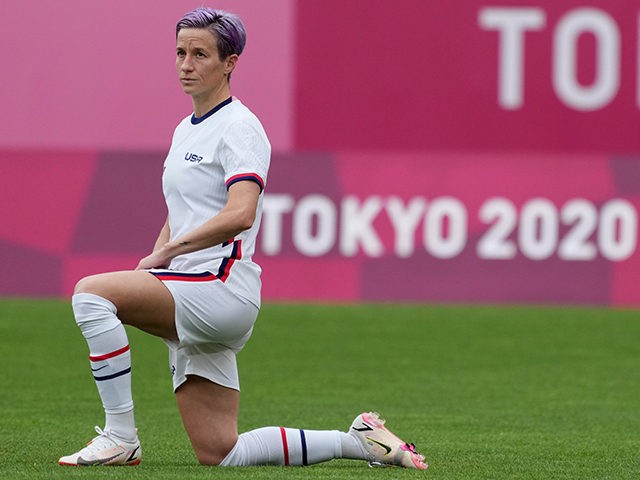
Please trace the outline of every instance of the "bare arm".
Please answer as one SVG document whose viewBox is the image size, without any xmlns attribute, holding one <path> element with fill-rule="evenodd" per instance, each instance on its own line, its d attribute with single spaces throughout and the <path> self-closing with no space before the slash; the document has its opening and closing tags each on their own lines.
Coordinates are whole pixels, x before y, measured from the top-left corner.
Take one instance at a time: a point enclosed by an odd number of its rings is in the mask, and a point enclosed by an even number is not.
<svg viewBox="0 0 640 480">
<path fill-rule="evenodd" d="M 152 251 L 155 252 L 160 249 L 163 245 L 169 241 L 170 235 L 169 219 L 167 215 L 167 217 L 155 243 Z"/>
<path fill-rule="evenodd" d="M 148 268 L 154 268 L 150 267 L 143 266 L 143 261 L 154 253 L 160 250 L 169 240 L 170 236 L 169 218 L 168 215 L 160 231 L 153 247 L 152 254 L 142 259 L 139 263 L 135 270 L 138 270 Z M 160 265 L 157 266 L 160 267 Z"/>
<path fill-rule="evenodd" d="M 256 183 L 249 181 L 242 181 L 230 186 L 227 203 L 223 209 L 216 215 L 199 227 L 170 242 L 168 222 L 160 233 L 152 254 L 142 259 L 136 269 L 159 268 L 167 267 L 173 258 L 179 255 L 186 254 L 220 244 L 234 237 L 241 232 L 250 228 L 254 223 L 260 191 L 260 187 Z"/>
</svg>

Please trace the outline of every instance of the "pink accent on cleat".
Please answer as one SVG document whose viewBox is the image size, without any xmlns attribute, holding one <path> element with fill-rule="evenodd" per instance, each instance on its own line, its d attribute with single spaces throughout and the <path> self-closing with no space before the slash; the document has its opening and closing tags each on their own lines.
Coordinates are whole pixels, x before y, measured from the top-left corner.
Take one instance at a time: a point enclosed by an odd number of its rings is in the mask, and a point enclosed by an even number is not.
<svg viewBox="0 0 640 480">
<path fill-rule="evenodd" d="M 352 424 L 349 433 L 359 440 L 369 460 L 370 466 L 399 466 L 424 470 L 428 468 L 425 457 L 417 452 L 414 445 L 402 440 L 385 427 L 385 422 L 376 412 L 367 412 L 359 415 Z"/>
</svg>

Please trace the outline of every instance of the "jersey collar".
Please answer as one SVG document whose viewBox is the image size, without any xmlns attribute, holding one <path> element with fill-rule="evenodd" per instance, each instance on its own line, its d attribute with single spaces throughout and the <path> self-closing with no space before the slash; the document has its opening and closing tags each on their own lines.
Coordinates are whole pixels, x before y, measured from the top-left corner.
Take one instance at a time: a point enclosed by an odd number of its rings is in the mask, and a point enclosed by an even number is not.
<svg viewBox="0 0 640 480">
<path fill-rule="evenodd" d="M 194 113 L 191 117 L 191 124 L 196 125 L 202 122 L 211 116 L 225 106 L 232 102 L 232 97 L 230 97 L 217 105 L 211 110 L 202 116 L 197 118 Z"/>
</svg>

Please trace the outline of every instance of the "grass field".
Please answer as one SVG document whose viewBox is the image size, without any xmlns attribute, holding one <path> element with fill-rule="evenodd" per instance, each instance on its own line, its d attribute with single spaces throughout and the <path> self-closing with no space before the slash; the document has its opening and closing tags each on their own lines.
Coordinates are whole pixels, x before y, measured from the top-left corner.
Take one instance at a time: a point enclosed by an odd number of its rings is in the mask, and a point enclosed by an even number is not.
<svg viewBox="0 0 640 480">
<path fill-rule="evenodd" d="M 182 427 L 172 395 L 165 348 L 160 340 L 129 329 L 133 360 L 133 382 L 138 424 L 145 454 L 141 466 L 126 468 L 68 468 L 56 466 L 57 457 L 79 447 L 93 436 L 93 425 L 103 423 L 102 409 L 88 368 L 87 347 L 72 319 L 69 303 L 55 300 L 0 300 L 0 351 L 3 360 L 0 396 L 0 478 L 5 479 L 210 479 L 322 479 L 389 478 L 479 479 L 636 479 L 640 477 L 640 313 L 605 309 L 379 305 L 333 306 L 264 305 L 253 338 L 240 356 L 242 392 L 240 431 L 266 425 L 279 425 L 319 429 L 345 429 L 361 410 L 381 411 L 391 429 L 417 445 L 432 466 L 425 472 L 396 469 L 369 469 L 364 462 L 341 460 L 304 468 L 294 467 L 209 468 L 198 465 Z"/>
</svg>

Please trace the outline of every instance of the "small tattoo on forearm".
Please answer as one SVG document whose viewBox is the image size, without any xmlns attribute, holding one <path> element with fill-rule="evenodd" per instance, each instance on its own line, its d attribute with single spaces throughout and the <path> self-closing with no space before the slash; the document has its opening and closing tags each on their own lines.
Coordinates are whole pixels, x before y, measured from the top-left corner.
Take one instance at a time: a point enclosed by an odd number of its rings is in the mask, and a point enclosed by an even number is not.
<svg viewBox="0 0 640 480">
<path fill-rule="evenodd" d="M 181 246 L 185 246 L 190 244 L 192 242 L 187 241 L 183 241 L 182 243 L 181 241 L 179 245 Z"/>
</svg>

